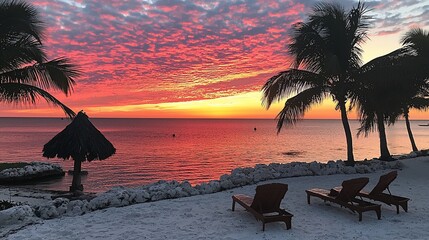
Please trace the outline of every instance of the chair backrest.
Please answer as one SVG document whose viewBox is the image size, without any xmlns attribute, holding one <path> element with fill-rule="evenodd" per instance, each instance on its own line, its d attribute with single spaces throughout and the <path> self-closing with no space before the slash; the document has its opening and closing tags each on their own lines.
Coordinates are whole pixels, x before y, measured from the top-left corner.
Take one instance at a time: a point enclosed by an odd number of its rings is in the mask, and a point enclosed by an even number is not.
<svg viewBox="0 0 429 240">
<path fill-rule="evenodd" d="M 260 185 L 256 187 L 256 191 L 251 207 L 256 211 L 260 213 L 268 213 L 278 211 L 280 208 L 280 204 L 284 196 L 288 189 L 288 185 L 279 183 L 272 183 L 270 184 Z"/>
<path fill-rule="evenodd" d="M 391 183 L 396 179 L 397 175 L 397 171 L 392 171 L 384 175 L 380 176 L 379 182 L 377 184 L 372 190 L 369 194 L 372 195 L 381 193 L 388 188 Z"/>
<path fill-rule="evenodd" d="M 369 178 L 365 177 L 361 177 L 363 178 L 350 179 L 350 180 L 343 181 L 341 190 L 338 194 L 336 198 L 337 199 L 345 202 L 349 202 L 354 198 L 355 198 L 358 193 L 362 190 L 369 181 Z"/>
</svg>

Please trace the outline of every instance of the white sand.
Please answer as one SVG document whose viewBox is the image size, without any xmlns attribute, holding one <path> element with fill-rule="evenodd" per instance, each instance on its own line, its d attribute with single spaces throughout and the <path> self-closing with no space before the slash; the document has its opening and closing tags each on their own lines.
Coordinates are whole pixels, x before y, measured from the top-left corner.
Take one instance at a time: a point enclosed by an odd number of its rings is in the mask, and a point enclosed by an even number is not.
<svg viewBox="0 0 429 240">
<path fill-rule="evenodd" d="M 258 183 L 280 182 L 289 184 L 289 189 L 282 203 L 282 207 L 294 214 L 291 230 L 286 230 L 284 223 L 271 223 L 266 225 L 266 230 L 262 233 L 262 224 L 237 204 L 235 213 L 231 211 L 231 195 L 239 193 L 253 195 L 256 185 L 247 186 L 213 194 L 195 196 L 191 197 L 139 204 L 118 208 L 110 208 L 75 217 L 64 217 L 57 219 L 41 221 L 41 224 L 30 225 L 7 237 L 7 239 L 101 239 L 106 240 L 115 239 L 335 239 L 429 239 L 429 158 L 425 157 L 403 160 L 405 168 L 398 173 L 398 177 L 390 186 L 392 193 L 411 198 L 408 214 L 401 209 L 400 214 L 396 214 L 395 206 L 382 205 L 382 220 L 377 220 L 375 212 L 367 212 L 363 214 L 363 221 L 359 223 L 357 214 L 333 204 L 326 204 L 320 199 L 312 198 L 312 205 L 307 205 L 305 190 L 313 187 L 328 188 L 340 185 L 343 180 L 357 177 L 366 176 L 370 178 L 370 182 L 364 189 L 369 190 L 377 183 L 379 176 L 386 172 L 381 172 L 369 174 L 339 175 L 288 178 Z"/>
</svg>

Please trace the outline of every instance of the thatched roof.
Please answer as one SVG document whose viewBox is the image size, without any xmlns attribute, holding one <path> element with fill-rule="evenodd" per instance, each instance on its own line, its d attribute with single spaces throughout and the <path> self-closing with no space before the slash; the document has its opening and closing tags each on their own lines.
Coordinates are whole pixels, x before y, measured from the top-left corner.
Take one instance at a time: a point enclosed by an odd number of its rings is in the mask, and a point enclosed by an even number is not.
<svg viewBox="0 0 429 240">
<path fill-rule="evenodd" d="M 49 158 L 54 158 L 56 157 L 66 159 L 72 158 L 75 160 L 86 161 L 91 161 L 95 159 L 104 160 L 112 155 L 117 151 L 114 147 L 94 125 L 89 120 L 88 116 L 81 111 L 77 114 L 73 120 L 64 130 L 59 133 L 52 139 L 44 145 L 43 152 L 43 156 Z"/>
</svg>

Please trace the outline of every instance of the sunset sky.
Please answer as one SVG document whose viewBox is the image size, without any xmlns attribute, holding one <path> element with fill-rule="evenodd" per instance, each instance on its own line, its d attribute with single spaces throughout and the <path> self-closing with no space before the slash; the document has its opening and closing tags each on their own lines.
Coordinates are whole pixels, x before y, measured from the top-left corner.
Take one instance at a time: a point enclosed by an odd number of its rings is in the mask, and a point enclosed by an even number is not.
<svg viewBox="0 0 429 240">
<path fill-rule="evenodd" d="M 268 111 L 262 107 L 260 89 L 269 77 L 290 66 L 290 58 L 286 50 L 291 24 L 303 20 L 317 1 L 309 0 L 196 0 L 192 1 L 184 0 L 87 0 L 33 0 L 28 2 L 36 6 L 47 27 L 44 43 L 50 59 L 65 56 L 80 66 L 83 75 L 77 79 L 73 94 L 67 97 L 59 92 L 50 92 L 75 111 L 84 110 L 91 117 L 165 117 L 266 118 L 274 118 L 285 101 L 275 105 Z M 427 0 L 381 0 L 383 1 L 364 1 L 371 8 L 372 26 L 367 43 L 363 45 L 364 53 L 363 58 L 364 62 L 399 48 L 400 36 L 413 27 L 420 27 L 429 30 L 429 4 Z M 0 104 L 0 117 L 11 116 L 41 116 L 64 117 L 63 112 L 40 101 L 36 106 L 21 106 Z M 339 118 L 339 112 L 335 112 L 333 103 L 328 101 L 306 113 L 306 118 Z M 340 1 L 347 9 L 357 2 L 352 0 Z M 410 117 L 428 119 L 428 113 L 416 113 Z"/>
</svg>

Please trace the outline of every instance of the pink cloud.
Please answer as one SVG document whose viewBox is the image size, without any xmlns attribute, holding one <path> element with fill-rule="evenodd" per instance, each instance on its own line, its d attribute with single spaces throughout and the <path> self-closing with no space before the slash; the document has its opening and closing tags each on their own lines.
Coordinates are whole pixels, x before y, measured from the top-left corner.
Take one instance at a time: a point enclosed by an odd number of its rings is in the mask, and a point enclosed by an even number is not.
<svg viewBox="0 0 429 240">
<path fill-rule="evenodd" d="M 265 80 L 278 71 L 289 67 L 290 58 L 287 54 L 288 31 L 293 23 L 303 20 L 315 1 L 256 0 L 252 1 L 211 1 L 207 0 L 185 1 L 175 0 L 141 1 L 124 1 L 120 0 L 104 1 L 98 0 L 62 1 L 58 0 L 52 1 L 35 0 L 31 3 L 36 5 L 47 26 L 47 36 L 45 44 L 51 58 L 65 56 L 80 66 L 84 74 L 77 82 L 74 93 L 68 98 L 61 96 L 71 107 L 79 109 L 85 106 L 103 106 L 131 104 L 172 102 L 213 98 L 232 95 L 260 89 Z M 387 6 L 380 3 L 377 9 L 383 9 Z"/>
</svg>

